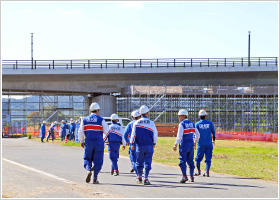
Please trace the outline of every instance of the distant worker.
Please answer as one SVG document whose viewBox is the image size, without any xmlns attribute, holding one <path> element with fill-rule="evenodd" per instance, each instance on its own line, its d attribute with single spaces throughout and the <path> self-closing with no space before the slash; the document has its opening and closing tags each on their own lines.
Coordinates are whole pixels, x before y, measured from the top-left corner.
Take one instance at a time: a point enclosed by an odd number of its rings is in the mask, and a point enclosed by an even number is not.
<svg viewBox="0 0 280 200">
<path fill-rule="evenodd" d="M 41 143 L 44 143 L 45 134 L 46 130 L 45 125 L 46 125 L 46 121 L 43 121 L 43 124 L 42 122 L 40 131 L 41 139 Z"/>
<path fill-rule="evenodd" d="M 61 140 L 62 142 L 65 138 L 66 134 L 66 124 L 65 120 L 60 121 L 62 122 L 61 126 L 60 127 L 60 132 Z"/>
<path fill-rule="evenodd" d="M 89 183 L 92 175 L 92 171 L 94 171 L 93 184 L 97 184 L 99 183 L 98 179 L 98 175 L 101 169 L 103 164 L 104 154 L 104 144 L 103 137 L 105 137 L 109 131 L 109 126 L 102 117 L 98 116 L 100 109 L 99 103 L 92 103 L 90 106 L 91 115 L 86 117 L 81 120 L 80 127 L 78 131 L 78 137 L 82 147 L 85 149 L 84 158 L 84 167 L 87 171 L 86 183 Z M 92 168 L 92 163 L 94 165 Z M 85 142 L 84 140 L 85 137 Z"/>
<path fill-rule="evenodd" d="M 58 133 L 59 132 L 56 127 L 57 123 L 57 121 L 54 122 L 54 124 L 53 122 L 49 128 L 48 135 L 46 141 L 47 142 L 49 141 L 47 140 L 51 137 L 49 136 L 52 136 L 52 141 L 54 141 L 54 133 L 57 132 Z"/>
<path fill-rule="evenodd" d="M 119 171 L 117 162 L 118 162 L 120 146 L 121 144 L 123 145 L 122 149 L 125 150 L 126 140 L 125 142 L 124 136 L 124 132 L 123 127 L 118 124 L 119 118 L 117 114 L 112 114 L 111 117 L 112 124 L 109 127 L 109 132 L 105 136 L 103 140 L 105 141 L 108 137 L 108 143 L 109 141 L 108 147 L 109 157 L 112 163 L 111 170 L 111 175 L 117 176 L 119 175 Z"/>
<path fill-rule="evenodd" d="M 68 140 L 70 140 L 70 125 L 71 124 L 67 123 L 67 119 L 65 122 L 66 126 L 66 135 Z"/>
<path fill-rule="evenodd" d="M 195 128 L 195 126 L 191 121 L 187 119 L 188 115 L 188 111 L 184 109 L 180 109 L 178 113 L 178 118 L 180 122 L 178 128 L 177 137 L 173 149 L 175 151 L 177 150 L 177 146 L 179 143 L 179 161 L 180 161 L 179 165 L 183 176 L 180 182 L 180 183 L 184 183 L 189 180 L 188 179 L 186 171 L 187 173 L 187 168 L 186 164 L 187 162 L 189 168 L 190 174 L 190 178 L 191 178 L 190 182 L 194 182 L 194 171 L 195 167 L 194 162 L 194 150 L 196 143 L 194 143 L 194 133 L 195 135 L 195 141 L 197 142 L 200 136 L 200 135 L 199 131 Z"/>
<path fill-rule="evenodd" d="M 209 177 L 209 174 L 211 163 L 213 149 L 213 145 L 215 145 L 215 138 L 216 134 L 215 133 L 215 129 L 213 123 L 210 121 L 206 120 L 207 112 L 204 110 L 200 110 L 198 114 L 201 120 L 200 121 L 196 123 L 195 127 L 199 130 L 200 134 L 200 138 L 198 142 L 197 153 L 195 160 L 196 162 L 197 171 L 195 174 L 196 176 L 201 175 L 201 173 L 200 164 L 203 159 L 203 158 L 205 154 L 206 172 L 202 175 L 208 177 Z M 213 138 L 213 143 L 212 140 L 212 136 Z"/>
<path fill-rule="evenodd" d="M 71 117 L 72 120 L 70 120 L 70 126 L 69 124 L 70 134 L 70 140 L 76 141 L 75 140 L 75 130 L 76 126 L 74 122 L 72 118 Z"/>
<path fill-rule="evenodd" d="M 144 175 L 144 185 L 149 185 L 151 184 L 148 178 L 149 173 L 151 169 L 152 159 L 154 151 L 158 138 L 158 133 L 154 122 L 149 119 L 148 118 L 149 110 L 147 106 L 143 105 L 140 108 L 139 112 L 141 113 L 142 117 L 136 121 L 133 125 L 132 132 L 130 140 L 131 145 L 132 145 L 131 149 L 134 150 L 136 147 L 136 166 L 138 178 L 137 179 L 137 183 L 142 183 L 142 179 L 143 167 L 145 168 Z"/>
<path fill-rule="evenodd" d="M 132 150 L 131 147 L 130 141 L 131 135 L 133 124 L 136 120 L 140 119 L 141 115 L 139 112 L 139 110 L 136 110 L 131 113 L 131 117 L 133 121 L 130 122 L 126 127 L 124 133 L 124 137 L 128 146 L 129 143 L 129 156 L 131 163 L 132 168 L 130 172 L 133 173 L 135 170 L 135 172 L 137 176 L 136 165 L 135 167 L 136 161 L 136 149 Z"/>
</svg>

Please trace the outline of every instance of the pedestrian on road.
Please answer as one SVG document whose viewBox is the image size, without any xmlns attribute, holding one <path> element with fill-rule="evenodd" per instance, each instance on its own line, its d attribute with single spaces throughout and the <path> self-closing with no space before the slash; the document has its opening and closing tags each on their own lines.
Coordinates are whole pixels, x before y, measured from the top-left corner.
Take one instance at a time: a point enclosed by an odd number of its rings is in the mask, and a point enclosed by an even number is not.
<svg viewBox="0 0 280 200">
<path fill-rule="evenodd" d="M 75 140 L 75 128 L 76 128 L 75 124 L 73 120 L 70 120 L 70 127 L 69 125 L 70 132 L 70 140 L 76 141 Z"/>
<path fill-rule="evenodd" d="M 109 157 L 112 163 L 111 170 L 111 175 L 117 176 L 119 175 L 118 164 L 117 164 L 119 156 L 120 144 L 124 145 L 123 146 L 122 149 L 125 150 L 126 140 L 125 142 L 124 136 L 124 132 L 123 127 L 118 124 L 119 118 L 117 114 L 112 114 L 111 117 L 112 124 L 109 127 L 109 131 L 105 137 L 103 138 L 104 142 L 105 142 L 107 138 L 109 143 L 108 146 Z"/>
<path fill-rule="evenodd" d="M 57 123 L 57 121 L 54 122 L 54 124 L 53 122 L 49 128 L 48 135 L 46 141 L 47 142 L 49 141 L 47 140 L 51 137 L 49 136 L 52 136 L 52 141 L 54 141 L 54 131 L 56 131 L 58 133 L 59 132 L 56 127 Z"/>
<path fill-rule="evenodd" d="M 201 173 L 200 164 L 203 159 L 203 158 L 205 154 L 206 172 L 202 175 L 208 177 L 209 177 L 209 174 L 211 163 L 213 149 L 213 145 L 215 145 L 215 138 L 216 134 L 215 133 L 215 129 L 213 123 L 210 121 L 206 120 L 207 113 L 204 109 L 200 110 L 198 115 L 201 120 L 200 121 L 196 123 L 195 127 L 199 130 L 200 134 L 200 138 L 198 142 L 197 153 L 195 160 L 196 162 L 197 171 L 195 174 L 196 176 L 201 175 Z M 212 140 L 213 137 L 213 142 Z"/>
<path fill-rule="evenodd" d="M 188 111 L 184 109 L 180 109 L 178 113 L 178 118 L 180 122 L 178 128 L 177 137 L 173 149 L 175 151 L 177 150 L 177 146 L 179 143 L 179 161 L 180 161 L 179 165 L 181 169 L 183 177 L 182 178 L 180 182 L 180 183 L 184 183 L 188 181 L 187 172 L 186 174 L 187 169 L 186 162 L 188 165 L 190 174 L 190 178 L 191 178 L 190 182 L 194 182 L 194 171 L 195 167 L 194 162 L 194 149 L 196 145 L 196 143 L 194 143 L 194 133 L 195 135 L 195 141 L 197 142 L 200 136 L 199 132 L 191 121 L 187 119 L 188 115 Z"/>
<path fill-rule="evenodd" d="M 127 146 L 129 143 L 129 156 L 131 163 L 132 169 L 130 171 L 132 174 L 135 170 L 135 172 L 137 176 L 136 162 L 136 149 L 132 150 L 131 147 L 130 141 L 131 135 L 133 124 L 136 120 L 140 119 L 141 115 L 139 112 L 139 110 L 136 110 L 131 113 L 131 117 L 133 121 L 130 122 L 126 127 L 124 132 L 124 136 Z"/>
<path fill-rule="evenodd" d="M 60 132 L 61 140 L 62 142 L 65 138 L 66 134 L 66 124 L 65 120 L 60 121 L 62 122 L 61 126 L 60 127 Z"/>
<path fill-rule="evenodd" d="M 42 122 L 40 131 L 41 139 L 41 143 L 44 143 L 44 141 L 46 129 L 45 127 L 46 121 L 43 121 L 43 124 Z"/>
<path fill-rule="evenodd" d="M 82 147 L 85 149 L 84 158 L 84 167 L 87 171 L 86 182 L 89 183 L 92 175 L 92 171 L 94 171 L 93 181 L 94 185 L 99 183 L 98 179 L 98 175 L 102 167 L 104 158 L 104 143 L 103 138 L 107 135 L 109 131 L 109 127 L 103 118 L 99 116 L 100 107 L 98 103 L 92 103 L 90 106 L 91 115 L 87 116 L 81 120 L 80 127 L 78 131 L 78 137 Z M 92 163 L 94 165 L 92 168 Z"/>
<path fill-rule="evenodd" d="M 142 117 L 134 123 L 133 124 L 132 132 L 130 142 L 132 146 L 131 148 L 133 151 L 136 147 L 136 166 L 137 170 L 138 178 L 136 179 L 137 183 L 142 183 L 142 179 L 143 167 L 145 168 L 144 177 L 144 185 L 149 185 L 151 184 L 148 179 L 148 176 L 151 169 L 152 159 L 154 151 L 158 138 L 158 133 L 156 128 L 155 123 L 148 118 L 149 110 L 147 106 L 143 105 L 140 108 L 139 112 L 141 113 Z"/>
</svg>

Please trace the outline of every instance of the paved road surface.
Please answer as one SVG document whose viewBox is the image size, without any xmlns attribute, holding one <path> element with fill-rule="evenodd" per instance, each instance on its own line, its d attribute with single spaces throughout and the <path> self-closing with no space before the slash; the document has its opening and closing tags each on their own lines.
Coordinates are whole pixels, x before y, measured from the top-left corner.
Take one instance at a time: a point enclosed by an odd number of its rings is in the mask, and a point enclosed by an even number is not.
<svg viewBox="0 0 280 200">
<path fill-rule="evenodd" d="M 136 184 L 134 174 L 129 173 L 130 167 L 130 162 L 128 158 L 122 157 L 119 160 L 120 176 L 111 176 L 109 172 L 111 163 L 106 153 L 102 171 L 99 175 L 99 180 L 101 184 L 97 185 L 85 183 L 85 171 L 83 167 L 83 148 L 67 147 L 45 143 L 43 144 L 25 139 L 2 139 L 2 187 L 3 195 L 7 197 L 46 198 L 104 198 L 278 198 L 278 184 L 271 182 L 233 176 L 211 173 L 211 177 L 196 177 L 194 183 L 189 182 L 184 184 L 179 183 L 181 176 L 179 169 L 153 163 L 149 178 L 153 185 L 147 186 Z"/>
</svg>

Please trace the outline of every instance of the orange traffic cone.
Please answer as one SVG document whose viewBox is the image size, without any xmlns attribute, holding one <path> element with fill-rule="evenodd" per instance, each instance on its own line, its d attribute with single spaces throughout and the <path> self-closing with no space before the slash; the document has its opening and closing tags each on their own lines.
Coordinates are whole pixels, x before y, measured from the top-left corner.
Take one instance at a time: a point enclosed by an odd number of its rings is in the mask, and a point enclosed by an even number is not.
<svg viewBox="0 0 280 200">
<path fill-rule="evenodd" d="M 67 136 L 65 136 L 65 143 L 67 143 Z"/>
</svg>

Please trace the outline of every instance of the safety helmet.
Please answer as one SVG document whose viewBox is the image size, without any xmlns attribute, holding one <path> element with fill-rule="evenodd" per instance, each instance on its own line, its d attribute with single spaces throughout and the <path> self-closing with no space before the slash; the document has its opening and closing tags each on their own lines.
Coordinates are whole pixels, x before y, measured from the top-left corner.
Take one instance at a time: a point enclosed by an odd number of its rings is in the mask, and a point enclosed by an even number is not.
<svg viewBox="0 0 280 200">
<path fill-rule="evenodd" d="M 66 121 L 64 120 L 60 121 L 63 123 Z"/>
<path fill-rule="evenodd" d="M 146 105 L 142 105 L 139 110 L 140 114 L 145 114 L 149 112 L 149 110 L 147 106 Z"/>
<path fill-rule="evenodd" d="M 43 124 L 47 123 L 45 122 L 47 121 L 43 121 Z"/>
<path fill-rule="evenodd" d="M 59 122 L 55 121 L 54 124 L 57 124 Z"/>
<path fill-rule="evenodd" d="M 90 107 L 90 111 L 95 111 L 100 109 L 100 107 L 98 103 L 95 102 L 91 104 Z"/>
<path fill-rule="evenodd" d="M 117 114 L 112 114 L 111 116 L 111 120 L 118 120 L 119 118 Z"/>
<path fill-rule="evenodd" d="M 71 118 L 70 121 L 73 121 L 73 118 Z"/>
<path fill-rule="evenodd" d="M 140 115 L 139 110 L 136 110 L 132 112 L 131 116 L 135 118 L 141 116 L 141 113 Z"/>
<path fill-rule="evenodd" d="M 188 111 L 184 109 L 180 109 L 178 113 L 178 115 L 184 115 L 188 116 Z"/>
<path fill-rule="evenodd" d="M 206 116 L 207 114 L 207 112 L 203 109 L 201 110 L 200 110 L 198 115 L 201 116 Z"/>
</svg>

